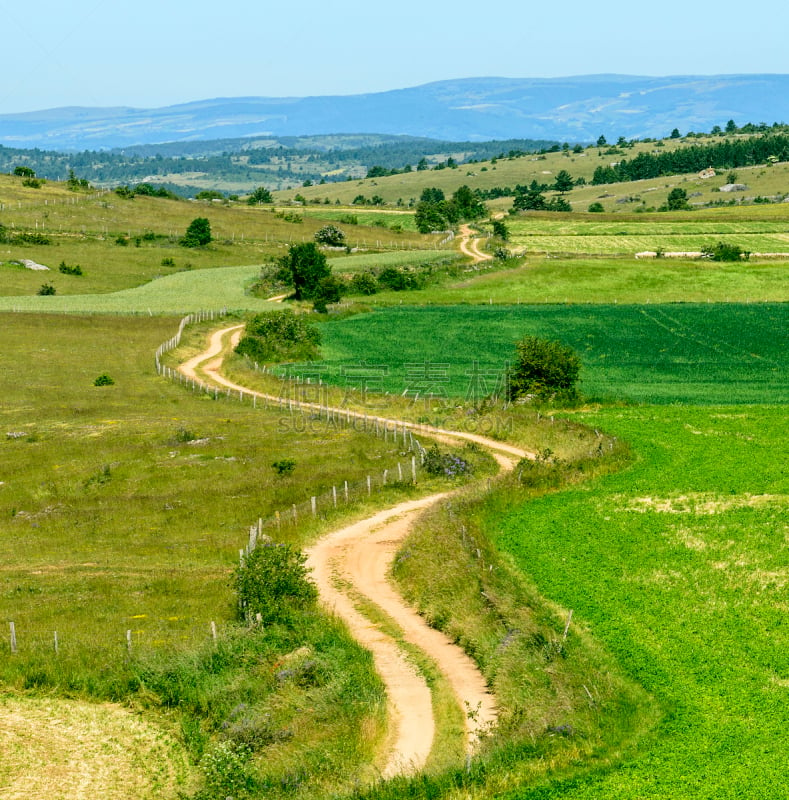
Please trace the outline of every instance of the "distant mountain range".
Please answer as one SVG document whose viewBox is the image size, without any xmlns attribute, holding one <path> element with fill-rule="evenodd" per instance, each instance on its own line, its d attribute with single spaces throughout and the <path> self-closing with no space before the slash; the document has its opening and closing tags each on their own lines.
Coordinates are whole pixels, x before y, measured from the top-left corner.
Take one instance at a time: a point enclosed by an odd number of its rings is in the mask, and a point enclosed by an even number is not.
<svg viewBox="0 0 789 800">
<path fill-rule="evenodd" d="M 677 127 L 682 131 L 707 131 L 732 119 L 738 124 L 789 121 L 789 75 L 737 75 L 646 77 L 615 75 L 594 75 L 544 79 L 472 78 L 437 82 L 416 87 L 364 95 L 293 98 L 246 97 L 213 99 L 155 109 L 71 107 L 0 116 L 0 144 L 20 148 L 36 147 L 55 150 L 105 149 L 173 141 L 196 141 L 235 137 L 290 136 L 338 133 L 402 134 L 456 141 L 527 138 L 587 143 L 602 134 L 608 137 L 660 137 Z"/>
</svg>

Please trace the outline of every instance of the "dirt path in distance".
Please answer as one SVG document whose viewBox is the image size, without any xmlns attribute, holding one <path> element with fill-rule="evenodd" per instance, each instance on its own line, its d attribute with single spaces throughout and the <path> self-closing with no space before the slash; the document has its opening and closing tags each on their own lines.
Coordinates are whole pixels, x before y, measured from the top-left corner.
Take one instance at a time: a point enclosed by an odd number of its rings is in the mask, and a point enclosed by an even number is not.
<svg viewBox="0 0 789 800">
<path fill-rule="evenodd" d="M 473 234 L 472 230 L 468 224 L 464 224 L 459 227 L 460 239 L 460 249 L 463 254 L 471 258 L 475 264 L 485 261 L 491 260 L 492 256 L 483 252 L 479 248 L 479 240 Z"/>
</svg>

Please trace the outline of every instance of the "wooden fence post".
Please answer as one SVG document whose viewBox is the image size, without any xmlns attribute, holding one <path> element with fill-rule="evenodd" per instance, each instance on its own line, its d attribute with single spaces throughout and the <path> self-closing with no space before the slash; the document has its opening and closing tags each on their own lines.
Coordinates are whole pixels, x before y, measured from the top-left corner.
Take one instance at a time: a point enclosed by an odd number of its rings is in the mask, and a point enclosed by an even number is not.
<svg viewBox="0 0 789 800">
<path fill-rule="evenodd" d="M 417 480 L 416 457 L 412 455 L 411 462 L 411 466 L 413 483 L 416 484 Z"/>
<path fill-rule="evenodd" d="M 367 484 L 368 496 L 371 495 L 371 477 L 369 474 L 367 477 Z"/>
<path fill-rule="evenodd" d="M 11 647 L 11 652 L 16 654 L 17 650 L 17 643 L 15 627 L 15 623 L 12 621 L 9 623 L 10 627 L 10 635 L 11 639 L 10 643 Z"/>
<path fill-rule="evenodd" d="M 59 644 L 58 635 L 57 631 L 54 631 L 54 651 L 55 655 L 59 655 Z"/>
<path fill-rule="evenodd" d="M 349 500 L 349 491 L 348 482 L 346 479 L 344 482 L 344 492 L 346 504 Z"/>
<path fill-rule="evenodd" d="M 131 655 L 132 645 L 132 632 L 130 629 L 126 631 L 126 640 L 127 652 Z"/>
<path fill-rule="evenodd" d="M 216 644 L 217 640 L 217 630 L 215 621 L 211 621 L 210 626 L 211 634 L 213 642 Z"/>
<path fill-rule="evenodd" d="M 337 506 L 337 493 L 336 486 L 333 486 L 332 489 L 333 504 L 336 509 Z"/>
<path fill-rule="evenodd" d="M 311 500 L 311 509 L 313 517 L 317 516 L 316 501 L 316 497 L 312 495 Z"/>
</svg>

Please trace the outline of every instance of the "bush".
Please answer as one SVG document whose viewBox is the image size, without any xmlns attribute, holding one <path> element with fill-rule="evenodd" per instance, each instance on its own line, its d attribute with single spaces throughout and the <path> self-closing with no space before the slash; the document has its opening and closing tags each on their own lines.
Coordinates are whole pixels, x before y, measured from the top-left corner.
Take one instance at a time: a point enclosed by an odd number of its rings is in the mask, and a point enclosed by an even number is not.
<svg viewBox="0 0 789 800">
<path fill-rule="evenodd" d="M 297 315 L 289 310 L 259 313 L 247 323 L 245 334 L 236 348 L 236 352 L 259 362 L 269 362 L 291 360 L 314 360 L 317 356 L 321 338 L 320 331 L 303 315 Z"/>
<path fill-rule="evenodd" d="M 37 292 L 38 295 L 45 296 L 50 296 L 56 294 L 56 290 L 54 286 L 50 283 L 46 283 L 41 286 Z"/>
<path fill-rule="evenodd" d="M 434 444 L 430 449 L 426 451 L 423 466 L 425 470 L 429 475 L 436 476 L 441 476 L 452 478 L 471 473 L 471 467 L 469 463 L 459 455 L 450 453 L 443 453 L 439 450 L 438 445 Z"/>
<path fill-rule="evenodd" d="M 570 399 L 577 397 L 576 384 L 578 380 L 580 368 L 580 360 L 573 350 L 557 341 L 546 340 L 533 336 L 526 336 L 516 344 L 516 357 L 515 362 L 508 376 L 508 395 L 511 400 L 532 396 L 543 400 L 555 397 Z"/>
<path fill-rule="evenodd" d="M 241 618 L 255 618 L 259 613 L 263 624 L 290 623 L 296 613 L 314 605 L 317 597 L 317 589 L 307 577 L 306 558 L 301 552 L 290 545 L 265 543 L 257 546 L 253 552 L 246 556 L 243 563 L 234 570 L 231 583 L 237 595 L 239 614 Z"/>
<path fill-rule="evenodd" d="M 362 272 L 354 275 L 350 282 L 350 294 L 374 295 L 378 290 L 378 281 L 372 272 Z"/>
<path fill-rule="evenodd" d="M 278 476 L 286 476 L 292 474 L 296 466 L 296 460 L 285 458 L 272 463 L 272 467 Z"/>
<path fill-rule="evenodd" d="M 711 247 L 705 247 L 702 251 L 703 257 L 708 258 L 713 261 L 720 262 L 731 262 L 743 260 L 748 261 L 751 253 L 744 250 L 738 245 L 723 242 L 719 242 Z"/>
<path fill-rule="evenodd" d="M 590 213 L 601 213 L 605 210 L 603 205 L 599 202 L 592 202 L 588 207 L 587 211 Z"/>
<path fill-rule="evenodd" d="M 110 376 L 105 373 L 103 373 L 96 378 L 93 385 L 97 387 L 114 385 L 115 381 Z"/>
<path fill-rule="evenodd" d="M 319 281 L 313 296 L 313 309 L 319 313 L 327 313 L 327 305 L 339 302 L 345 287 L 343 281 L 339 278 L 330 274 L 323 278 Z"/>
<path fill-rule="evenodd" d="M 59 266 L 59 272 L 64 274 L 76 276 L 82 276 L 83 272 L 80 265 L 75 265 L 71 266 L 67 265 L 63 260 Z"/>
<path fill-rule="evenodd" d="M 188 247 L 196 247 L 208 245 L 212 240 L 210 223 L 207 218 L 195 218 L 189 225 L 184 236 L 180 241 L 181 246 Z"/>
<path fill-rule="evenodd" d="M 161 261 L 161 266 L 166 267 L 175 267 L 175 260 L 171 257 L 164 257 Z"/>
<path fill-rule="evenodd" d="M 345 234 L 340 228 L 332 224 L 328 224 L 319 229 L 316 233 L 314 237 L 317 243 L 329 246 L 336 246 L 340 247 L 345 245 Z"/>
</svg>

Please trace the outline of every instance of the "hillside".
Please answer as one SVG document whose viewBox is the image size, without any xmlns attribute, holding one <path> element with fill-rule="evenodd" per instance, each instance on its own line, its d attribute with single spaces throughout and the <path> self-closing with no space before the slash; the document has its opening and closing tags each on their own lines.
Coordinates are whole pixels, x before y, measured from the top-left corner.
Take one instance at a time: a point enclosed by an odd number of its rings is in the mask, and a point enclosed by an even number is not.
<svg viewBox="0 0 789 800">
<path fill-rule="evenodd" d="M 393 91 L 349 96 L 293 98 L 249 97 L 212 99 L 155 109 L 115 108 L 63 108 L 0 116 L 0 143 L 10 146 L 52 149 L 100 149 L 182 140 L 367 132 L 383 134 L 405 134 L 453 141 L 520 138 L 591 141 L 601 134 L 641 138 L 665 135 L 678 124 L 685 129 L 706 130 L 731 118 L 740 125 L 748 120 L 773 122 L 789 119 L 789 75 L 736 75 L 651 77 L 616 75 L 589 75 L 563 78 L 531 79 L 485 77 L 442 81 Z"/>
</svg>

